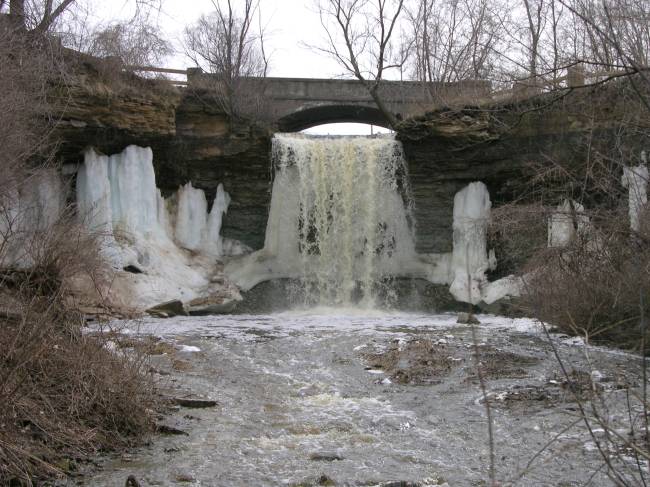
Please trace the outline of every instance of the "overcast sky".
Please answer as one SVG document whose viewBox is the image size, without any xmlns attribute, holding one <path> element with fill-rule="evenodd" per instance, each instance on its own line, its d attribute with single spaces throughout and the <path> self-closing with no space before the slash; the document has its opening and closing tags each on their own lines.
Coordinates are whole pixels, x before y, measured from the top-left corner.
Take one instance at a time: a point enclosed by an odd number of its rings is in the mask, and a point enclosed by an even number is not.
<svg viewBox="0 0 650 487">
<path fill-rule="evenodd" d="M 324 45 L 324 33 L 315 6 L 315 0 L 261 0 L 262 21 L 265 26 L 266 47 L 270 58 L 270 76 L 281 77 L 300 77 L 329 78 L 341 76 L 343 71 L 334 60 L 307 47 L 309 45 Z M 183 54 L 183 29 L 197 20 L 200 15 L 214 10 L 211 0 L 163 0 L 163 6 L 159 18 L 160 25 L 178 52 L 168 63 L 167 67 L 183 69 L 191 65 Z M 94 15 L 95 21 L 128 17 L 132 14 L 132 3 L 124 0 L 94 0 L 96 7 Z M 366 134 L 370 133 L 370 126 L 358 124 L 335 124 L 308 130 L 312 133 L 326 133 L 339 134 L 343 133 Z M 241 1 L 234 0 L 233 4 L 239 6 Z"/>
</svg>

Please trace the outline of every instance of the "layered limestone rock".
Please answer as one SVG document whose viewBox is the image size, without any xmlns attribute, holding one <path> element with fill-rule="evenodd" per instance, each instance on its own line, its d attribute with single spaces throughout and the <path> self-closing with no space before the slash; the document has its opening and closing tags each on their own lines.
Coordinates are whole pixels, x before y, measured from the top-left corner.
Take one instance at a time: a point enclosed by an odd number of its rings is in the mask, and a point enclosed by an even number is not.
<svg viewBox="0 0 650 487">
<path fill-rule="evenodd" d="M 156 155 L 154 166 L 158 186 L 165 197 L 172 195 L 178 187 L 191 181 L 194 188 L 203 190 L 209 203 L 216 196 L 219 182 L 225 185 L 233 199 L 223 220 L 223 237 L 241 241 L 255 249 L 263 248 L 272 188 L 271 137 L 273 127 L 264 128 L 254 124 L 229 120 L 220 109 L 213 93 L 192 88 L 165 87 L 154 81 L 120 82 L 122 87 L 99 81 L 100 75 L 84 74 L 61 97 L 62 114 L 58 132 L 62 135 L 61 155 L 66 162 L 80 164 L 86 147 L 93 146 L 105 153 L 115 153 L 134 143 L 151 147 Z M 604 139 L 613 135 L 612 120 L 629 101 L 622 102 L 621 90 L 616 86 L 569 94 L 560 104 L 546 98 L 455 109 L 439 109 L 421 117 L 405 121 L 398 128 L 397 138 L 402 141 L 411 181 L 415 215 L 417 221 L 416 248 L 419 253 L 448 253 L 452 251 L 453 198 L 456 193 L 471 182 L 479 180 L 485 182 L 495 207 L 514 198 L 531 162 L 550 159 L 566 161 L 577 159 L 574 149 L 580 146 L 583 135 L 589 133 Z"/>
</svg>

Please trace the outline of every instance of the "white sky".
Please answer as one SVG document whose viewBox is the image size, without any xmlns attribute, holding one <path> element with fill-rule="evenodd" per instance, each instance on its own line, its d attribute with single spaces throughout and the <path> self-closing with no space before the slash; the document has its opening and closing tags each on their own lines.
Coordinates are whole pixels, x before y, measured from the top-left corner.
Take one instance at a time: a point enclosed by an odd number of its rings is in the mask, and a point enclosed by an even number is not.
<svg viewBox="0 0 650 487">
<path fill-rule="evenodd" d="M 266 51 L 270 58 L 270 67 L 269 76 L 280 77 L 301 77 L 324 78 L 340 77 L 344 73 L 334 60 L 307 47 L 307 45 L 324 45 L 324 32 L 315 8 L 315 0 L 261 0 L 262 21 L 265 26 Z M 192 64 L 183 54 L 182 42 L 184 27 L 196 21 L 201 14 L 210 12 L 214 9 L 211 0 L 163 0 L 163 5 L 159 20 L 161 27 L 178 52 L 165 67 L 184 69 Z M 132 15 L 132 3 L 124 0 L 92 0 L 95 6 L 92 10 L 97 21 L 106 22 L 106 19 L 119 19 Z M 309 129 L 307 133 L 332 134 L 370 134 L 370 126 L 362 124 L 331 124 Z M 374 132 L 386 132 L 383 128 L 375 127 Z M 239 6 L 239 2 L 234 0 L 232 5 Z"/>
</svg>

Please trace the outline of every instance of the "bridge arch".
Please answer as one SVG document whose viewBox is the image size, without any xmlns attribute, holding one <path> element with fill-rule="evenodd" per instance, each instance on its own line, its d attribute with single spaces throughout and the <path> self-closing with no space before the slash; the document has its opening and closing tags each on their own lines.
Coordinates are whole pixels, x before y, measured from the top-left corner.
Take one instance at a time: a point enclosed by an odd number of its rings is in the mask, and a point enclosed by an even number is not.
<svg viewBox="0 0 650 487">
<path fill-rule="evenodd" d="M 315 126 L 332 123 L 364 123 L 379 126 L 390 129 L 391 127 L 386 118 L 378 108 L 369 106 L 344 104 L 328 104 L 304 108 L 288 114 L 278 120 L 278 127 L 281 132 L 298 132 Z"/>
</svg>

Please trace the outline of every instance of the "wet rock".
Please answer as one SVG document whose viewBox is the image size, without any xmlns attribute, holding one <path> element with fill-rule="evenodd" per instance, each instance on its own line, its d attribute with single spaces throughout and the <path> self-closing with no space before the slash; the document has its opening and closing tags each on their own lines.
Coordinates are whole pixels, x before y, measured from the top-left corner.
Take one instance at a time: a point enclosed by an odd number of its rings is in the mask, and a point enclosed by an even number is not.
<svg viewBox="0 0 650 487">
<path fill-rule="evenodd" d="M 130 475 L 126 478 L 128 479 L 125 482 L 125 487 L 140 487 L 141 485 L 134 475 Z"/>
<path fill-rule="evenodd" d="M 187 472 L 180 472 L 175 475 L 175 478 L 176 482 L 188 483 L 195 482 L 195 478 L 194 477 L 191 473 Z"/>
<path fill-rule="evenodd" d="M 177 359 L 172 360 L 172 366 L 173 370 L 180 372 L 186 372 L 192 370 L 193 368 L 192 364 L 189 361 Z"/>
<path fill-rule="evenodd" d="M 331 478 L 324 474 L 322 474 L 314 479 L 313 477 L 295 484 L 291 484 L 291 487 L 304 487 L 325 486 L 334 486 L 338 484 Z"/>
<path fill-rule="evenodd" d="M 217 406 L 219 404 L 213 400 L 199 399 L 177 398 L 173 398 L 173 402 L 181 407 L 198 409 L 203 408 L 208 408 Z"/>
<path fill-rule="evenodd" d="M 345 459 L 335 452 L 314 452 L 309 455 L 309 459 L 313 461 L 323 461 L 327 462 L 340 461 Z"/>
<path fill-rule="evenodd" d="M 330 478 L 326 475 L 322 474 L 318 479 L 316 485 L 323 486 L 333 486 L 337 484 Z"/>
<path fill-rule="evenodd" d="M 156 432 L 160 434 L 166 435 L 189 436 L 188 433 L 175 427 L 169 425 L 161 424 L 157 424 L 156 427 Z"/>
<path fill-rule="evenodd" d="M 187 312 L 183 304 L 180 300 L 173 300 L 161 303 L 146 310 L 146 313 L 152 316 L 162 318 L 167 318 L 177 316 L 187 316 Z"/>
<path fill-rule="evenodd" d="M 192 300 L 187 304 L 187 308 L 190 315 L 197 316 L 230 313 L 235 309 L 237 304 L 241 299 L 239 291 L 227 283 L 225 277 L 221 276 L 221 289 L 206 296 L 203 296 Z"/>
<path fill-rule="evenodd" d="M 145 272 L 140 268 L 132 264 L 124 267 L 123 270 L 126 272 L 134 274 L 141 274 Z"/>
<path fill-rule="evenodd" d="M 144 348 L 145 353 L 152 355 L 173 355 L 176 351 L 175 347 L 171 344 L 163 341 L 159 341 L 154 343 L 149 346 Z"/>
<path fill-rule="evenodd" d="M 457 323 L 460 324 L 476 324 L 476 325 L 480 324 L 480 322 L 472 313 L 462 312 L 458 314 Z"/>
</svg>

